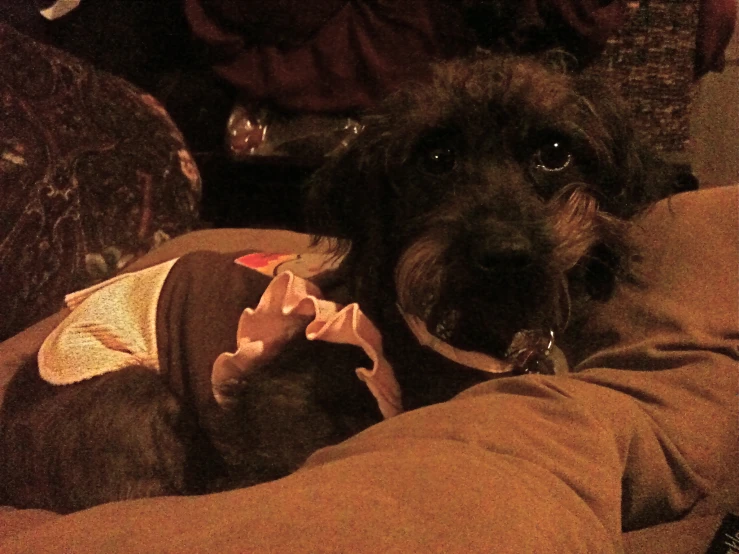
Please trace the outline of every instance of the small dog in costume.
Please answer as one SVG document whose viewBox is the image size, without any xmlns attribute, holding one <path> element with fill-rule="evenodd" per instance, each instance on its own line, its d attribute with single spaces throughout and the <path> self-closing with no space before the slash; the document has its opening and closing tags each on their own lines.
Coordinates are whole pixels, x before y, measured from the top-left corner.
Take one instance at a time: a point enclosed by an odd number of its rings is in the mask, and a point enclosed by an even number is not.
<svg viewBox="0 0 739 554">
<path fill-rule="evenodd" d="M 389 416 L 448 399 L 477 382 L 535 371 L 567 371 L 552 339 L 575 325 L 594 299 L 607 298 L 630 253 L 623 234 L 632 217 L 679 188 L 676 174 L 638 145 L 618 103 L 598 84 L 524 57 L 500 56 L 438 65 L 433 82 L 401 90 L 363 119 L 364 129 L 348 148 L 327 162 L 310 181 L 308 209 L 317 240 L 330 236 L 338 267 L 307 280 L 287 271 L 271 277 L 249 267 L 248 257 L 199 252 L 132 274 L 126 274 L 67 297 L 72 313 L 46 340 L 36 361 L 21 369 L 9 387 L 0 420 L 0 492 L 2 503 L 67 512 L 118 499 L 215 491 L 275 479 L 294 471 L 318 448 L 336 443 Z"/>
</svg>

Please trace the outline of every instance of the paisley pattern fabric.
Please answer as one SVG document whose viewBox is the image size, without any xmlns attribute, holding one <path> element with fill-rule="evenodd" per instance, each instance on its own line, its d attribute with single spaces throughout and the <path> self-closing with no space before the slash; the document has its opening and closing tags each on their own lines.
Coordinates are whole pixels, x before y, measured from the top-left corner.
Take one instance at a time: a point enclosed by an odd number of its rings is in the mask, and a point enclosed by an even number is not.
<svg viewBox="0 0 739 554">
<path fill-rule="evenodd" d="M 180 134 L 162 107 L 151 97 L 121 79 L 97 71 L 62 52 L 34 41 L 0 24 L 0 219 L 0 341 L 59 309 L 64 295 L 102 280 L 168 238 L 188 231 L 197 226 L 200 195 L 200 176 Z"/>
</svg>

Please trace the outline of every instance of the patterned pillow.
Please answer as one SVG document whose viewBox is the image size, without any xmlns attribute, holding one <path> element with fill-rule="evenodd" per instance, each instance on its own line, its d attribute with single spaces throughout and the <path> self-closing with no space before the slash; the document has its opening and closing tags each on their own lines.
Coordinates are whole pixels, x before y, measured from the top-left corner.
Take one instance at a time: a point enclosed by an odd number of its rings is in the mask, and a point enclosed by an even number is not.
<svg viewBox="0 0 739 554">
<path fill-rule="evenodd" d="M 95 69 L 58 50 L 33 41 L 9 27 L 0 24 L 0 242 L 0 341 L 59 309 L 64 295 L 103 279 L 168 238 L 196 228 L 201 190 L 200 177 L 180 133 L 162 107 L 151 97 L 125 81 Z"/>
</svg>

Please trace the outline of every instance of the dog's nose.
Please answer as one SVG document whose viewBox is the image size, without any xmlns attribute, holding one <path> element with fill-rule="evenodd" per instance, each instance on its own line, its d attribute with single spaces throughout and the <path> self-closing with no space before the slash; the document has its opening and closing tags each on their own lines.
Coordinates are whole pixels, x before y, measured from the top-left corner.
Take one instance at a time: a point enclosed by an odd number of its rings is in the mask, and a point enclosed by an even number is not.
<svg viewBox="0 0 739 554">
<path fill-rule="evenodd" d="M 524 235 L 518 231 L 508 229 L 504 237 L 499 233 L 482 237 L 476 241 L 472 251 L 473 261 L 479 269 L 486 273 L 492 273 L 516 271 L 522 270 L 530 266 L 533 260 L 532 242 Z"/>
</svg>

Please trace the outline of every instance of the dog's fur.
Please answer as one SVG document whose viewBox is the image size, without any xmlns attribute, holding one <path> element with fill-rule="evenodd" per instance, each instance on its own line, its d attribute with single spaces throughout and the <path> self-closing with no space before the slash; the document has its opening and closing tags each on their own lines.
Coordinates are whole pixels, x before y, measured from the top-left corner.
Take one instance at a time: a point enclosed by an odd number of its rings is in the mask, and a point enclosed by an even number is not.
<svg viewBox="0 0 739 554">
<path fill-rule="evenodd" d="M 395 368 L 406 410 L 444 400 L 491 375 L 460 366 L 417 344 L 402 315 L 420 318 L 431 333 L 455 347 L 503 357 L 515 333 L 523 329 L 562 331 L 595 299 L 607 298 L 629 250 L 622 238 L 630 218 L 679 188 L 675 174 L 638 144 L 618 102 L 601 85 L 521 57 L 488 57 L 473 61 L 449 62 L 438 67 L 432 84 L 407 87 L 364 118 L 365 128 L 349 147 L 329 161 L 311 180 L 308 195 L 309 214 L 317 236 L 335 236 L 335 254 L 346 255 L 337 273 L 318 279 L 327 297 L 344 302 L 356 300 L 383 333 L 385 353 Z M 55 387 L 40 380 L 35 363 L 21 370 L 8 389 L 0 433 L 0 485 L 6 502 L 25 507 L 43 507 L 65 512 L 120 498 L 199 492 L 269 480 L 293 471 L 317 448 L 337 442 L 382 419 L 375 403 L 351 370 L 365 361 L 357 349 L 300 340 L 294 341 L 285 353 L 234 388 L 235 408 L 214 414 L 194 414 L 147 369 L 129 368 L 74 385 Z"/>
</svg>

